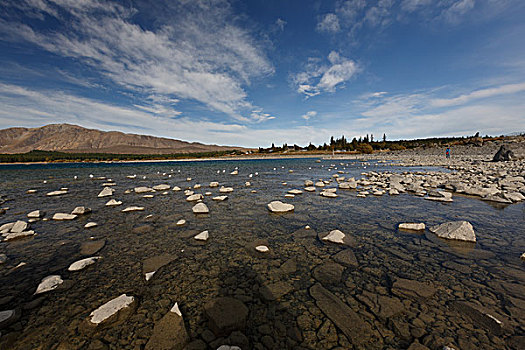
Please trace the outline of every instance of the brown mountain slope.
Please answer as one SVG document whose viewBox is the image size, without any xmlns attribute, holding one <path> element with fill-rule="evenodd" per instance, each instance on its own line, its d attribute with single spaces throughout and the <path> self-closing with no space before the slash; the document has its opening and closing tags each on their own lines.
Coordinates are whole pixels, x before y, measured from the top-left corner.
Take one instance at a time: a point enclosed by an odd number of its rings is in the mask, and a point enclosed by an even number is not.
<svg viewBox="0 0 525 350">
<path fill-rule="evenodd" d="M 17 127 L 0 130 L 0 153 L 24 153 L 33 150 L 59 151 L 73 153 L 107 153 L 130 154 L 160 154 L 206 152 L 233 149 L 243 149 L 239 147 L 231 147 L 193 143 L 172 139 L 118 132 L 114 131 L 106 132 L 68 124 L 51 124 L 37 128 L 25 128 Z"/>
</svg>

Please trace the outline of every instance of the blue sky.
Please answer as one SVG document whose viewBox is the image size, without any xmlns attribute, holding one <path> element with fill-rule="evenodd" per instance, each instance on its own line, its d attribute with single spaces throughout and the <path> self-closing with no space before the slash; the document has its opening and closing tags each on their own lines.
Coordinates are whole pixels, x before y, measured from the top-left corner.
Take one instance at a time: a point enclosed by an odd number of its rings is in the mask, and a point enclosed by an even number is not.
<svg viewBox="0 0 525 350">
<path fill-rule="evenodd" d="M 34 127 L 65 122 L 103 130 L 115 130 L 209 143 L 255 147 L 282 143 L 306 145 L 327 142 L 332 135 L 350 138 L 372 134 L 393 139 L 481 134 L 497 135 L 525 131 L 525 4 L 523 0 L 448 0 L 226 1 L 177 1 L 5 0 L 0 3 L 0 128 L 16 126 Z"/>
</svg>

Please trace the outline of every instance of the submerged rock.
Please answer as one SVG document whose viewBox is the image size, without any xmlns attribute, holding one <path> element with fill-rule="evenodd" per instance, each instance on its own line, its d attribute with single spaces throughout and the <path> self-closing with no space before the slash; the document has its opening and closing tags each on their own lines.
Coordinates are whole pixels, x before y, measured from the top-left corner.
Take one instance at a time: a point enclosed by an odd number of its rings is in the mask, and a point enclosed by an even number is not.
<svg viewBox="0 0 525 350">
<path fill-rule="evenodd" d="M 293 211 L 294 209 L 294 205 L 280 202 L 281 201 L 273 201 L 267 205 L 268 209 L 272 212 L 279 213 Z"/>
<path fill-rule="evenodd" d="M 431 232 L 435 233 L 438 237 L 448 239 L 459 240 L 463 241 L 476 242 L 476 238 L 474 230 L 472 226 L 469 222 L 465 221 L 455 221 L 453 222 L 447 222 L 440 225 L 434 226 L 429 229 Z"/>
<path fill-rule="evenodd" d="M 436 291 L 436 289 L 432 284 L 413 280 L 399 278 L 395 280 L 392 286 L 392 293 L 398 296 L 403 297 L 412 297 L 417 299 L 421 299 L 428 298 L 434 295 Z"/>
<path fill-rule="evenodd" d="M 183 318 L 177 303 L 175 303 L 171 310 L 161 319 L 155 323 L 152 335 L 146 345 L 145 350 L 182 350 L 190 340 Z"/>
<path fill-rule="evenodd" d="M 281 298 L 285 295 L 289 293 L 294 289 L 292 285 L 288 282 L 282 281 L 277 282 L 265 284 L 259 288 L 259 292 L 262 298 L 266 301 L 273 301 L 277 300 Z"/>
<path fill-rule="evenodd" d="M 245 304 L 239 300 L 229 297 L 220 297 L 209 302 L 204 305 L 204 312 L 209 322 L 209 328 L 214 332 L 216 336 L 226 336 L 236 330 L 243 330 L 246 325 L 246 321 L 249 311 Z"/>
<path fill-rule="evenodd" d="M 57 288 L 64 282 L 61 277 L 62 276 L 56 275 L 52 275 L 44 278 L 38 286 L 34 294 L 35 295 L 43 293 L 48 292 Z"/>
</svg>

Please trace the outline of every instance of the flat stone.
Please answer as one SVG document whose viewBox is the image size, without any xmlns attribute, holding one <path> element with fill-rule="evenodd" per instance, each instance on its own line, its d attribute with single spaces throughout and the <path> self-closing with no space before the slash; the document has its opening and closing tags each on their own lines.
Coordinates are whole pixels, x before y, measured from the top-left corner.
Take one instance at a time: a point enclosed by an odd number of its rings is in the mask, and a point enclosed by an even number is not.
<svg viewBox="0 0 525 350">
<path fill-rule="evenodd" d="M 164 191 L 169 190 L 171 186 L 167 184 L 161 184 L 153 186 L 153 189 L 157 191 Z"/>
<path fill-rule="evenodd" d="M 303 193 L 301 190 L 295 189 L 291 189 L 293 190 L 289 190 L 288 193 L 294 195 L 299 195 Z"/>
<path fill-rule="evenodd" d="M 128 207 L 122 210 L 122 212 L 128 212 L 139 211 L 143 211 L 144 209 L 144 207 L 135 206 L 132 206 Z"/>
<path fill-rule="evenodd" d="M 464 241 L 475 242 L 476 238 L 473 227 L 469 222 L 465 221 L 454 221 L 452 222 L 447 222 L 440 225 L 434 226 L 429 229 L 432 232 L 436 234 L 439 238 L 458 240 Z"/>
<path fill-rule="evenodd" d="M 99 225 L 95 222 L 89 222 L 85 224 L 84 227 L 85 228 L 87 229 L 90 228 L 98 226 Z"/>
<path fill-rule="evenodd" d="M 209 213 L 209 210 L 205 203 L 197 203 L 192 209 L 193 213 L 198 214 L 205 214 Z"/>
<path fill-rule="evenodd" d="M 265 284 L 259 288 L 259 292 L 262 298 L 266 301 L 274 301 L 279 299 L 285 295 L 293 291 L 293 287 L 290 283 L 282 281 L 278 281 L 280 282 Z"/>
<path fill-rule="evenodd" d="M 167 254 L 161 254 L 163 255 L 159 255 L 145 259 L 143 263 L 143 273 L 145 274 L 150 272 L 157 271 L 162 267 L 170 263 L 175 260 L 175 256 Z"/>
<path fill-rule="evenodd" d="M 326 197 L 329 198 L 335 198 L 339 196 L 334 192 L 326 191 L 322 191 L 321 193 L 320 191 L 320 196 Z"/>
<path fill-rule="evenodd" d="M 99 193 L 97 197 L 103 197 L 112 196 L 114 191 L 114 189 L 110 187 L 104 187 L 104 189 Z"/>
<path fill-rule="evenodd" d="M 53 191 L 46 194 L 48 196 L 58 196 L 67 194 L 69 192 L 66 190 L 56 190 L 58 191 Z"/>
<path fill-rule="evenodd" d="M 268 209 L 272 212 L 278 213 L 289 212 L 294 210 L 294 205 L 280 202 L 281 201 L 273 201 L 267 205 Z"/>
<path fill-rule="evenodd" d="M 182 350 L 189 343 L 190 338 L 186 329 L 185 324 L 177 304 L 165 315 L 165 316 L 155 323 L 152 334 L 147 343 L 145 349 L 148 350 Z"/>
<path fill-rule="evenodd" d="M 8 241 L 17 239 L 22 238 L 33 236 L 36 234 L 33 230 L 27 230 L 29 231 L 25 231 L 18 233 L 11 233 L 5 234 L 4 239 L 6 241 Z"/>
<path fill-rule="evenodd" d="M 233 188 L 231 187 L 221 187 L 219 190 L 220 193 L 229 193 L 233 192 Z"/>
<path fill-rule="evenodd" d="M 114 199 L 109 200 L 105 205 L 108 206 L 118 206 L 122 204 L 122 201 L 118 201 Z"/>
<path fill-rule="evenodd" d="M 240 300 L 228 297 L 220 297 L 209 302 L 204 305 L 204 312 L 209 322 L 209 328 L 214 332 L 216 336 L 226 336 L 236 330 L 243 330 L 246 325 L 246 320 L 248 316 L 249 310 Z"/>
<path fill-rule="evenodd" d="M 265 253 L 269 251 L 269 248 L 267 246 L 263 245 L 259 245 L 255 247 L 255 250 L 262 253 Z"/>
<path fill-rule="evenodd" d="M 434 295 L 436 291 L 435 287 L 432 284 L 413 280 L 398 278 L 393 284 L 392 289 L 392 293 L 398 296 L 403 297 L 412 297 L 418 299 L 423 299 L 428 298 Z"/>
<path fill-rule="evenodd" d="M 351 249 L 347 248 L 339 252 L 332 256 L 332 259 L 336 262 L 344 266 L 351 267 L 356 267 L 358 266 L 358 262 L 353 251 Z"/>
<path fill-rule="evenodd" d="M 313 286 L 309 290 L 311 295 L 315 300 L 317 305 L 321 310 L 347 337 L 354 346 L 363 345 L 366 349 L 366 344 L 372 345 L 372 330 L 370 325 L 362 320 L 359 315 L 341 300 L 318 283 Z"/>
<path fill-rule="evenodd" d="M 322 284 L 326 286 L 326 285 L 330 285 L 339 284 L 342 278 L 342 274 L 344 270 L 344 267 L 337 263 L 333 262 L 325 262 L 315 267 L 312 274 L 314 278 Z"/>
<path fill-rule="evenodd" d="M 135 303 L 135 298 L 132 296 L 128 296 L 125 294 L 123 294 L 118 297 L 113 299 L 102 305 L 98 308 L 91 312 L 89 322 L 94 325 L 98 325 L 104 323 L 111 323 L 115 321 L 127 318 L 129 316 L 129 312 L 133 307 Z"/>
<path fill-rule="evenodd" d="M 310 186 L 307 187 L 306 188 L 305 186 L 304 191 L 310 192 L 314 192 L 316 191 L 316 187 Z"/>
<path fill-rule="evenodd" d="M 497 315 L 496 317 L 494 313 L 491 314 L 489 310 L 485 309 L 484 307 L 473 302 L 463 301 L 452 301 L 451 304 L 452 308 L 459 312 L 459 313 L 468 317 L 477 325 L 487 330 L 491 333 L 497 335 L 501 335 L 503 332 L 503 317 Z"/>
<path fill-rule="evenodd" d="M 46 213 L 40 210 L 36 210 L 27 214 L 27 217 L 30 218 L 38 218 L 36 219 L 43 217 L 45 214 Z"/>
<path fill-rule="evenodd" d="M 94 257 L 84 258 L 73 263 L 69 266 L 68 271 L 78 271 L 83 269 L 90 265 L 94 264 L 97 260 L 101 258 L 101 256 L 96 256 Z"/>
<path fill-rule="evenodd" d="M 100 240 L 95 240 L 82 243 L 80 251 L 81 256 L 82 255 L 91 255 L 95 254 L 99 251 L 105 246 L 106 241 L 107 240 L 104 239 Z"/>
<path fill-rule="evenodd" d="M 71 214 L 74 215 L 83 215 L 87 214 L 91 212 L 91 209 L 83 206 L 79 206 L 74 209 Z"/>
<path fill-rule="evenodd" d="M 143 186 L 139 186 L 141 187 L 136 187 L 134 188 L 134 192 L 138 194 L 150 192 L 154 192 L 155 191 L 151 188 Z"/>
<path fill-rule="evenodd" d="M 48 292 L 57 288 L 64 282 L 59 275 L 52 275 L 44 278 L 38 286 L 34 294 L 36 295 L 39 294 L 43 293 Z"/>
<path fill-rule="evenodd" d="M 203 195 L 201 194 L 193 194 L 189 196 L 186 199 L 186 201 L 191 202 L 191 201 L 195 201 L 203 199 Z"/>
<path fill-rule="evenodd" d="M 424 223 L 400 223 L 398 227 L 399 229 L 404 230 L 409 230 L 416 231 L 425 230 L 426 227 Z"/>
<path fill-rule="evenodd" d="M 224 195 L 222 196 L 218 196 L 211 198 L 215 201 L 223 201 L 229 198 L 227 197 L 229 196 Z"/>
<path fill-rule="evenodd" d="M 207 230 L 200 233 L 195 236 L 194 237 L 195 240 L 202 241 L 207 241 L 209 237 L 209 233 Z"/>
<path fill-rule="evenodd" d="M 60 213 L 55 213 L 52 218 L 54 220 L 60 221 L 67 220 L 72 220 L 78 217 L 74 214 Z"/>
<path fill-rule="evenodd" d="M 187 221 L 183 219 L 179 219 L 181 220 L 178 220 L 176 224 L 177 226 L 181 226 L 185 224 L 186 222 Z"/>
<path fill-rule="evenodd" d="M 10 232 L 13 233 L 20 233 L 28 228 L 28 223 L 20 220 L 19 220 L 14 223 L 15 224 L 11 227 Z"/>
<path fill-rule="evenodd" d="M 218 182 L 212 181 L 214 182 L 210 182 L 209 186 L 210 188 L 214 188 L 219 186 L 219 182 Z"/>
</svg>

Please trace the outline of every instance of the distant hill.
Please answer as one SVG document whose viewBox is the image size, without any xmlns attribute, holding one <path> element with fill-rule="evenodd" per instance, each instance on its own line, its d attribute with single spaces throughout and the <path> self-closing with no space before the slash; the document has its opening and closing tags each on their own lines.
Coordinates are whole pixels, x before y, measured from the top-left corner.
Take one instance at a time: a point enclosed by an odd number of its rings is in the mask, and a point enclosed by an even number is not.
<svg viewBox="0 0 525 350">
<path fill-rule="evenodd" d="M 75 125 L 65 124 L 52 124 L 41 127 L 35 128 L 28 128 L 16 127 L 0 130 L 0 154 L 26 153 L 33 150 L 50 151 L 57 151 L 69 153 L 102 153 L 125 154 L 164 154 L 210 152 L 237 149 L 241 150 L 244 148 L 192 143 L 173 139 L 134 134 L 130 134 L 114 131 L 107 132 L 94 129 L 89 129 Z"/>
</svg>

